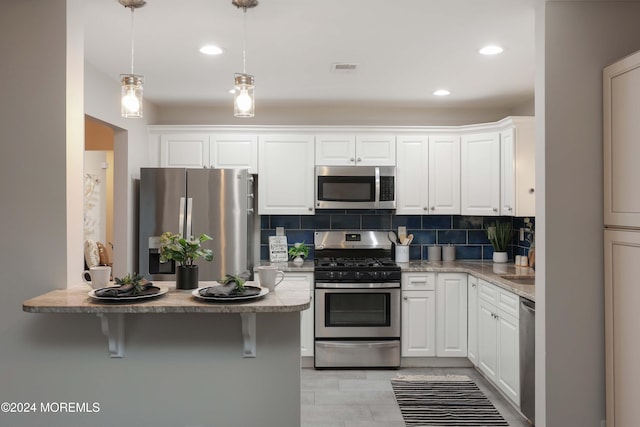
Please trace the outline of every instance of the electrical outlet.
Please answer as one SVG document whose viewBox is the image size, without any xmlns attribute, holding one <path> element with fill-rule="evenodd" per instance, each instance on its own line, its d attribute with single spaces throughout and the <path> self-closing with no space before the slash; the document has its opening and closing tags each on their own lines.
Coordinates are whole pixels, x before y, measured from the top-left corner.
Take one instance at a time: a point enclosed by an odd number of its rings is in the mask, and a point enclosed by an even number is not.
<svg viewBox="0 0 640 427">
<path fill-rule="evenodd" d="M 284 227 L 276 227 L 276 236 L 285 236 Z"/>
</svg>

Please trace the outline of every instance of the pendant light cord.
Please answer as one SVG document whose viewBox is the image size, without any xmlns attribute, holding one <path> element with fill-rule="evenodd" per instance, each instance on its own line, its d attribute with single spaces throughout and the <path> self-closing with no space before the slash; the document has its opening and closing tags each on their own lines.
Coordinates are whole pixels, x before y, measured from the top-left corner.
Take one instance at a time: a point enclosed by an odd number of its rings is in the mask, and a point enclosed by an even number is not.
<svg viewBox="0 0 640 427">
<path fill-rule="evenodd" d="M 131 37 L 131 75 L 134 75 L 134 14 L 135 8 L 131 7 L 131 31 L 130 29 Z"/>
<path fill-rule="evenodd" d="M 244 13 L 243 14 L 243 74 L 246 74 L 246 13 L 247 9 L 245 6 L 243 9 Z"/>
</svg>

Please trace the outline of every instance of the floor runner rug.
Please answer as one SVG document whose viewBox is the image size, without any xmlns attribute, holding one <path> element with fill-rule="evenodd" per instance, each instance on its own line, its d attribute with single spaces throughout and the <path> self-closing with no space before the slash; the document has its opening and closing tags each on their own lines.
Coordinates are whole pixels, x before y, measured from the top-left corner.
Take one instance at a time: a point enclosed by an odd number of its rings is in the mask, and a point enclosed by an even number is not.
<svg viewBox="0 0 640 427">
<path fill-rule="evenodd" d="M 465 376 L 401 376 L 391 380 L 393 391 L 406 425 L 435 427 L 446 426 L 508 426 L 508 424 L 493 405 L 472 380 Z"/>
</svg>

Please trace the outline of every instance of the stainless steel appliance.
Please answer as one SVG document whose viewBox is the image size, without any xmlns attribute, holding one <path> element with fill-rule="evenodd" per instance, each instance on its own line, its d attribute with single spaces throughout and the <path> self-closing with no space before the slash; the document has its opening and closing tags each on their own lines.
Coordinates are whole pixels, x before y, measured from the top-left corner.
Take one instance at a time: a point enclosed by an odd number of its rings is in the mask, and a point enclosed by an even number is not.
<svg viewBox="0 0 640 427">
<path fill-rule="evenodd" d="M 391 245 L 386 232 L 374 231 L 327 231 L 315 233 L 315 266 L 314 270 L 315 288 L 315 368 L 336 368 L 389 367 L 396 368 L 400 366 L 400 268 L 391 258 Z"/>
<path fill-rule="evenodd" d="M 168 231 L 186 236 L 198 236 L 204 232 L 214 239 L 203 244 L 214 251 L 214 258 L 212 262 L 197 261 L 200 280 L 218 280 L 226 274 L 236 274 L 246 271 L 253 272 L 253 249 L 251 236 L 253 231 L 253 205 L 252 177 L 243 169 L 193 169 L 171 168 L 141 168 L 140 184 L 139 231 L 139 273 L 154 280 L 175 280 L 175 266 L 173 262 L 160 263 L 159 243 L 161 234 Z"/>
<path fill-rule="evenodd" d="M 328 208 L 333 209 L 396 209 L 395 195 L 396 191 L 396 168 L 392 166 L 316 166 L 316 209 Z"/>
<path fill-rule="evenodd" d="M 535 302 L 528 300 L 524 298 L 520 298 L 519 329 L 520 351 L 520 376 L 521 398 L 520 409 L 525 416 L 535 425 Z"/>
</svg>

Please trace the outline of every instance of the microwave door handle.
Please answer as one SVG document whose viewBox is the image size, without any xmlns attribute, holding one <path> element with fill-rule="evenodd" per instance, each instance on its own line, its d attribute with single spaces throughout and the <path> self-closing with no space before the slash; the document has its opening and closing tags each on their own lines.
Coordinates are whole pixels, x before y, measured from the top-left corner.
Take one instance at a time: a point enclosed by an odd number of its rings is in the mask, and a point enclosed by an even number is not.
<svg viewBox="0 0 640 427">
<path fill-rule="evenodd" d="M 374 204 L 375 202 L 375 207 L 378 208 L 380 203 L 380 170 L 379 166 L 374 168 L 375 172 L 375 198 Z"/>
</svg>

